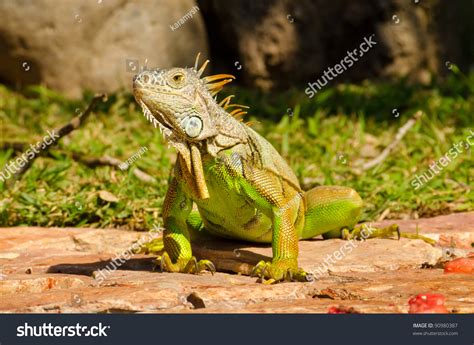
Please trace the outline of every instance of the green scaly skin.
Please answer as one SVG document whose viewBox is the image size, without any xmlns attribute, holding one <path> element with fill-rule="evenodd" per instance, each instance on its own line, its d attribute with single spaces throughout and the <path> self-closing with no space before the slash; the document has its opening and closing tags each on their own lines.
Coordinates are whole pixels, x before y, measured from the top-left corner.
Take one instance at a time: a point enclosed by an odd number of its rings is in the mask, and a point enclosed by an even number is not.
<svg viewBox="0 0 474 345">
<path fill-rule="evenodd" d="M 273 254 L 271 262 L 260 261 L 254 268 L 254 274 L 270 283 L 284 280 L 310 281 L 313 277 L 298 267 L 298 240 L 311 238 L 318 235 L 329 237 L 341 237 L 342 229 L 352 229 L 359 219 L 363 201 L 354 189 L 337 186 L 327 186 L 317 187 L 306 192 L 302 191 L 293 172 L 271 144 L 249 127 L 228 113 L 229 102 L 219 106 L 213 97 L 232 76 L 225 75 L 201 78 L 204 66 L 198 71 L 197 66 L 187 69 L 177 68 L 142 72 L 134 78 L 134 95 L 149 121 L 160 128 L 168 142 L 178 150 L 178 156 L 164 204 L 163 217 L 165 230 L 163 235 L 164 253 L 157 259 L 163 271 L 197 273 L 203 270 L 215 271 L 214 265 L 208 260 L 198 260 L 192 255 L 191 242 L 193 232 L 199 231 L 227 238 L 262 243 L 271 243 Z"/>
</svg>

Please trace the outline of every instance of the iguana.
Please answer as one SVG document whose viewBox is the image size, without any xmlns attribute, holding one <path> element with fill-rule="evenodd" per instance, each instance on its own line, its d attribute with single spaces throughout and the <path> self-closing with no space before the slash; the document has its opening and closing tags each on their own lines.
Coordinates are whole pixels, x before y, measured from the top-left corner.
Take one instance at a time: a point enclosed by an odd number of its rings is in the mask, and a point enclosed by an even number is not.
<svg viewBox="0 0 474 345">
<path fill-rule="evenodd" d="M 241 120 L 245 107 L 230 103 L 232 95 L 217 103 L 216 94 L 235 77 L 228 74 L 220 74 L 202 77 L 209 60 L 198 69 L 199 54 L 193 68 L 174 68 L 143 71 L 133 78 L 133 93 L 145 116 L 154 126 L 160 129 L 166 141 L 178 151 L 177 158 L 164 202 L 163 213 L 164 232 L 163 236 L 164 252 L 157 260 L 164 271 L 195 273 L 205 270 L 216 271 L 213 263 L 208 260 L 198 260 L 192 255 L 191 242 L 192 234 L 200 231 L 227 238 L 262 243 L 271 243 L 273 256 L 271 262 L 260 261 L 252 272 L 263 280 L 274 282 L 284 280 L 311 281 L 313 276 L 298 267 L 298 240 L 311 238 L 322 234 L 328 237 L 340 236 L 343 229 L 352 229 L 359 219 L 363 203 L 357 192 L 351 188 L 339 186 L 320 186 L 304 192 L 292 170 L 271 144 Z"/>
</svg>

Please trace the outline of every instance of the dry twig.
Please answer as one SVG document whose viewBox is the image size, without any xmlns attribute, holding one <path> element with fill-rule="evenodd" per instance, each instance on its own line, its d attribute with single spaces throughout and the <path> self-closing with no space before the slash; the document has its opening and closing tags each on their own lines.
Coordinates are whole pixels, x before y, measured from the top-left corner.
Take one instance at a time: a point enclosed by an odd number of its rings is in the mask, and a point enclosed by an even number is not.
<svg viewBox="0 0 474 345">
<path fill-rule="evenodd" d="M 15 172 L 14 179 L 18 179 L 20 177 L 29 169 L 32 164 L 39 156 L 44 154 L 48 152 L 50 148 L 56 145 L 62 137 L 66 136 L 74 130 L 80 127 L 86 120 L 98 102 L 106 100 L 106 94 L 102 94 L 94 97 L 85 111 L 72 119 L 69 123 L 62 127 L 57 131 L 59 137 L 50 145 L 46 145 L 41 149 L 37 152 L 35 151 L 31 151 L 31 155 L 24 165 L 22 166 Z"/>
<path fill-rule="evenodd" d="M 108 156 L 96 157 L 89 157 L 76 153 L 70 154 L 62 150 L 59 150 L 59 153 L 63 154 L 69 157 L 74 160 L 79 162 L 91 168 L 94 168 L 98 166 L 111 166 L 116 168 L 121 169 L 122 161 L 116 158 Z M 156 179 L 150 175 L 140 169 L 136 167 L 131 171 L 135 177 L 144 182 L 149 183 L 155 183 Z M 15 142 L 3 142 L 0 146 L 0 150 L 12 149 L 15 151 L 24 151 L 28 146 L 27 144 Z M 46 155 L 52 158 L 56 158 L 49 152 L 46 152 Z"/>
<path fill-rule="evenodd" d="M 72 156 L 73 159 L 78 161 L 90 167 L 103 166 L 112 166 L 120 169 L 120 165 L 123 163 L 119 159 L 112 157 L 108 156 L 96 157 L 87 157 L 74 153 Z M 155 183 L 156 179 L 143 171 L 136 167 L 131 172 L 140 180 L 147 183 Z"/>
<path fill-rule="evenodd" d="M 412 118 L 407 121 L 403 126 L 399 128 L 394 140 L 383 150 L 381 154 L 368 162 L 362 165 L 362 170 L 368 170 L 381 163 L 385 160 L 406 134 L 415 124 L 422 115 L 422 111 L 417 111 Z"/>
</svg>

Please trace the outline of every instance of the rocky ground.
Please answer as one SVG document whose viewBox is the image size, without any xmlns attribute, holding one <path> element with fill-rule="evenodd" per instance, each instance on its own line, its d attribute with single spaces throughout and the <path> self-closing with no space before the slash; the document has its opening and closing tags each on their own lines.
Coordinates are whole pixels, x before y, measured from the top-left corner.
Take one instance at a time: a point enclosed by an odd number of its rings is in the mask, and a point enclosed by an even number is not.
<svg viewBox="0 0 474 345">
<path fill-rule="evenodd" d="M 300 242 L 300 265 L 308 271 L 323 272 L 314 283 L 285 283 L 273 285 L 258 284 L 254 278 L 236 274 L 232 271 L 248 271 L 253 263 L 271 255 L 271 247 L 254 247 L 244 243 L 216 240 L 202 241 L 194 247 L 195 255 L 213 260 L 220 272 L 213 275 L 206 273 L 199 275 L 174 274 L 153 272 L 153 257 L 148 255 L 135 255 L 110 274 L 99 284 L 96 271 L 111 266 L 111 259 L 125 252 L 140 238 L 146 238 L 146 234 L 112 229 L 42 228 L 28 227 L 0 228 L 0 312 L 35 312 L 44 313 L 101 312 L 190 313 L 194 312 L 225 313 L 255 312 L 260 313 L 326 313 L 330 307 L 352 308 L 352 311 L 363 313 L 407 313 L 409 297 L 424 293 L 436 293 L 445 295 L 447 311 L 455 313 L 474 313 L 474 276 L 470 274 L 448 274 L 443 272 L 443 263 L 457 256 L 466 256 L 471 251 L 474 240 L 474 212 L 399 222 L 402 231 L 415 232 L 418 225 L 418 232 L 438 241 L 434 247 L 420 240 L 373 239 L 355 244 L 350 253 L 337 259 L 327 269 L 321 265 L 328 256 L 334 257 L 347 242 L 340 240 L 314 240 Z"/>
</svg>

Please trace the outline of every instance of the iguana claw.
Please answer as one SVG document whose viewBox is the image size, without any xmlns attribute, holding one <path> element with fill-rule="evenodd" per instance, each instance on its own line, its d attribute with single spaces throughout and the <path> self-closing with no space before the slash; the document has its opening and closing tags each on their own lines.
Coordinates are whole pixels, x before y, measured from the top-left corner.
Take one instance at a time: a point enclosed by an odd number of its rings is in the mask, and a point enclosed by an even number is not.
<svg viewBox="0 0 474 345">
<path fill-rule="evenodd" d="M 414 234 L 410 233 L 404 233 L 400 231 L 400 227 L 396 224 L 393 224 L 384 228 L 374 228 L 369 225 L 356 226 L 353 230 L 343 229 L 341 233 L 342 235 L 342 239 L 348 240 L 366 238 L 390 238 L 394 235 L 396 235 L 398 241 L 402 238 L 416 239 L 420 239 L 430 244 L 434 245 L 437 242 L 432 239 L 417 233 Z M 362 233 L 365 231 L 365 234 Z"/>
<path fill-rule="evenodd" d="M 314 276 L 297 267 L 296 261 L 292 260 L 277 260 L 270 262 L 266 262 L 262 260 L 254 267 L 250 275 L 259 277 L 260 281 L 265 284 L 272 284 L 281 281 L 287 281 L 310 282 L 314 280 Z M 265 280 L 266 277 L 269 280 Z"/>
<path fill-rule="evenodd" d="M 168 253 L 164 252 L 162 255 L 157 257 L 155 261 L 155 267 L 159 265 L 161 272 L 179 272 L 184 273 L 197 274 L 205 270 L 210 271 L 212 275 L 216 272 L 216 268 L 212 262 L 208 260 L 198 260 L 193 256 L 187 260 L 187 258 L 179 259 L 174 263 L 171 260 Z"/>
</svg>

